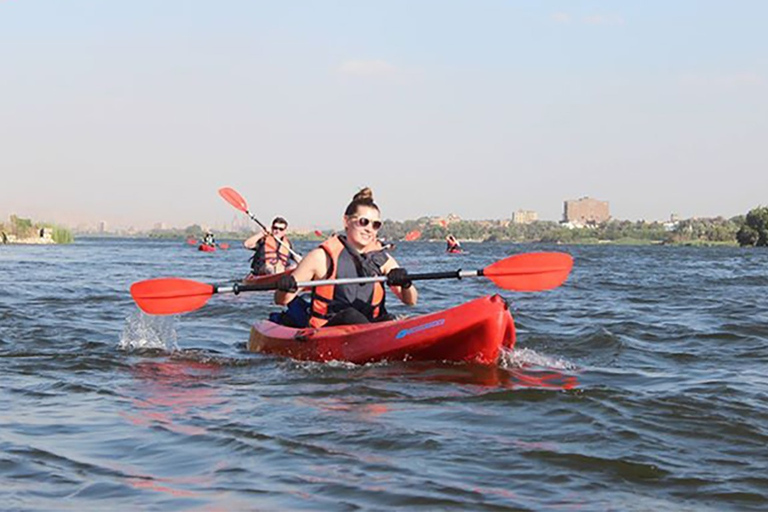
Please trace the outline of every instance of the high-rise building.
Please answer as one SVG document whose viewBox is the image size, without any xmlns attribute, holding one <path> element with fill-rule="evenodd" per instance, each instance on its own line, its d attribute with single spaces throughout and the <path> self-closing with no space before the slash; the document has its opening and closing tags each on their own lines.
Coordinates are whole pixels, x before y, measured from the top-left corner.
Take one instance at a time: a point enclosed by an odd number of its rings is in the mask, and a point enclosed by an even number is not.
<svg viewBox="0 0 768 512">
<path fill-rule="evenodd" d="M 599 224 L 610 219 L 609 204 L 607 201 L 601 201 L 588 197 L 584 197 L 577 200 L 565 200 L 564 207 L 563 222 L 571 224 L 575 226 L 583 226 Z"/>
<path fill-rule="evenodd" d="M 512 222 L 515 224 L 529 224 L 533 222 L 538 220 L 537 212 L 529 210 L 524 210 L 520 209 L 522 210 L 518 210 L 512 214 Z"/>
</svg>

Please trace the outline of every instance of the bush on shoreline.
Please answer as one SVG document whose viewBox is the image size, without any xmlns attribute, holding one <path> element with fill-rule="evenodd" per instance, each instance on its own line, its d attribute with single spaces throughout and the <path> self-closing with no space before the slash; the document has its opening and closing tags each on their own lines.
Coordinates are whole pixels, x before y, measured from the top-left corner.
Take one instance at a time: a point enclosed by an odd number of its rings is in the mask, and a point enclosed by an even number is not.
<svg viewBox="0 0 768 512">
<path fill-rule="evenodd" d="M 758 206 L 747 213 L 743 223 L 736 234 L 739 245 L 744 246 L 764 246 L 768 245 L 768 207 Z"/>
<path fill-rule="evenodd" d="M 47 233 L 44 237 L 44 229 L 50 234 L 50 240 L 58 244 L 67 244 L 75 241 L 71 231 L 66 228 L 50 223 L 36 223 L 27 218 L 21 218 L 15 215 L 11 215 L 8 223 L 0 223 L 0 233 L 2 233 L 2 243 L 6 243 L 13 239 L 19 241 L 31 241 L 43 238 L 48 237 Z M 49 241 L 42 243 L 51 243 Z"/>
</svg>

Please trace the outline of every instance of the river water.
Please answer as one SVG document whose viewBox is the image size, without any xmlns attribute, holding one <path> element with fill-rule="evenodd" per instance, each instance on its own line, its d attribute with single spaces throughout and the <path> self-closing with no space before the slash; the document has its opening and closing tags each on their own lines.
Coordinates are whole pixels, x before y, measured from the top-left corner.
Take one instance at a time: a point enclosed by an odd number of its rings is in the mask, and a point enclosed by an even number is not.
<svg viewBox="0 0 768 512">
<path fill-rule="evenodd" d="M 150 317 L 139 313 L 127 292 L 132 282 L 155 277 L 176 276 L 209 282 L 227 281 L 245 274 L 249 252 L 236 247 L 207 255 L 177 241 L 85 239 L 68 246 L 0 246 L 0 508 L 4 510 L 382 510 L 396 508 L 431 510 L 768 510 L 768 251 L 719 248 L 467 244 L 467 255 L 447 255 L 441 243 L 401 243 L 392 254 L 410 271 L 478 269 L 511 254 L 542 250 L 566 251 L 574 256 L 575 267 L 567 283 L 554 291 L 524 294 L 500 290 L 486 279 L 421 282 L 418 307 L 391 306 L 394 313 L 423 313 L 455 305 L 482 295 L 500 293 L 510 301 L 518 330 L 518 345 L 494 366 L 396 363 L 355 366 L 342 363 L 308 363 L 245 352 L 251 322 L 277 310 L 266 293 L 213 297 L 203 309 L 177 317 Z"/>
</svg>

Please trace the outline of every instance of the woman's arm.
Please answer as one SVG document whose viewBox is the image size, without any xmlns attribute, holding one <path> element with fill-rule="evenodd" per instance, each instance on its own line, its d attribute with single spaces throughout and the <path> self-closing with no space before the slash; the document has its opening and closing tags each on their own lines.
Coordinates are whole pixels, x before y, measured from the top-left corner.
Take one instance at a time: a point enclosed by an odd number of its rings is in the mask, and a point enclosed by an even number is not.
<svg viewBox="0 0 768 512">
<path fill-rule="evenodd" d="M 291 274 L 296 282 L 305 282 L 323 278 L 327 271 L 327 258 L 325 252 L 322 248 L 316 248 L 308 253 L 302 260 Z M 290 292 L 278 290 L 274 294 L 274 302 L 279 305 L 287 305 L 297 295 L 298 291 Z"/>
</svg>

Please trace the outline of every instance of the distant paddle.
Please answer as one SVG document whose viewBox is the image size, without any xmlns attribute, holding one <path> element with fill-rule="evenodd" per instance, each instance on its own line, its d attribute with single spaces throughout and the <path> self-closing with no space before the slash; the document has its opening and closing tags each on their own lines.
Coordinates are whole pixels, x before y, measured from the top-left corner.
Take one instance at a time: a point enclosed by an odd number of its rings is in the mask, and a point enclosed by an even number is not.
<svg viewBox="0 0 768 512">
<path fill-rule="evenodd" d="M 419 240 L 422 234 L 423 233 L 419 230 L 412 230 L 406 234 L 405 239 L 407 241 L 414 241 Z"/>
<path fill-rule="evenodd" d="M 498 261 L 482 269 L 471 271 L 460 270 L 444 272 L 409 274 L 410 279 L 414 281 L 424 280 L 461 279 L 467 277 L 486 277 L 503 289 L 518 291 L 543 291 L 558 287 L 566 280 L 572 268 L 573 260 L 568 253 L 542 252 L 514 255 Z M 208 284 L 180 278 L 157 278 L 134 283 L 130 289 L 132 297 L 140 308 L 147 313 L 158 315 L 178 314 L 199 309 L 216 293 L 231 293 L 238 294 L 242 292 L 276 290 L 277 282 L 222 285 Z M 356 284 L 387 281 L 386 275 L 372 277 L 348 278 L 302 282 L 297 283 L 298 288 L 308 288 L 325 285 Z"/>
</svg>

